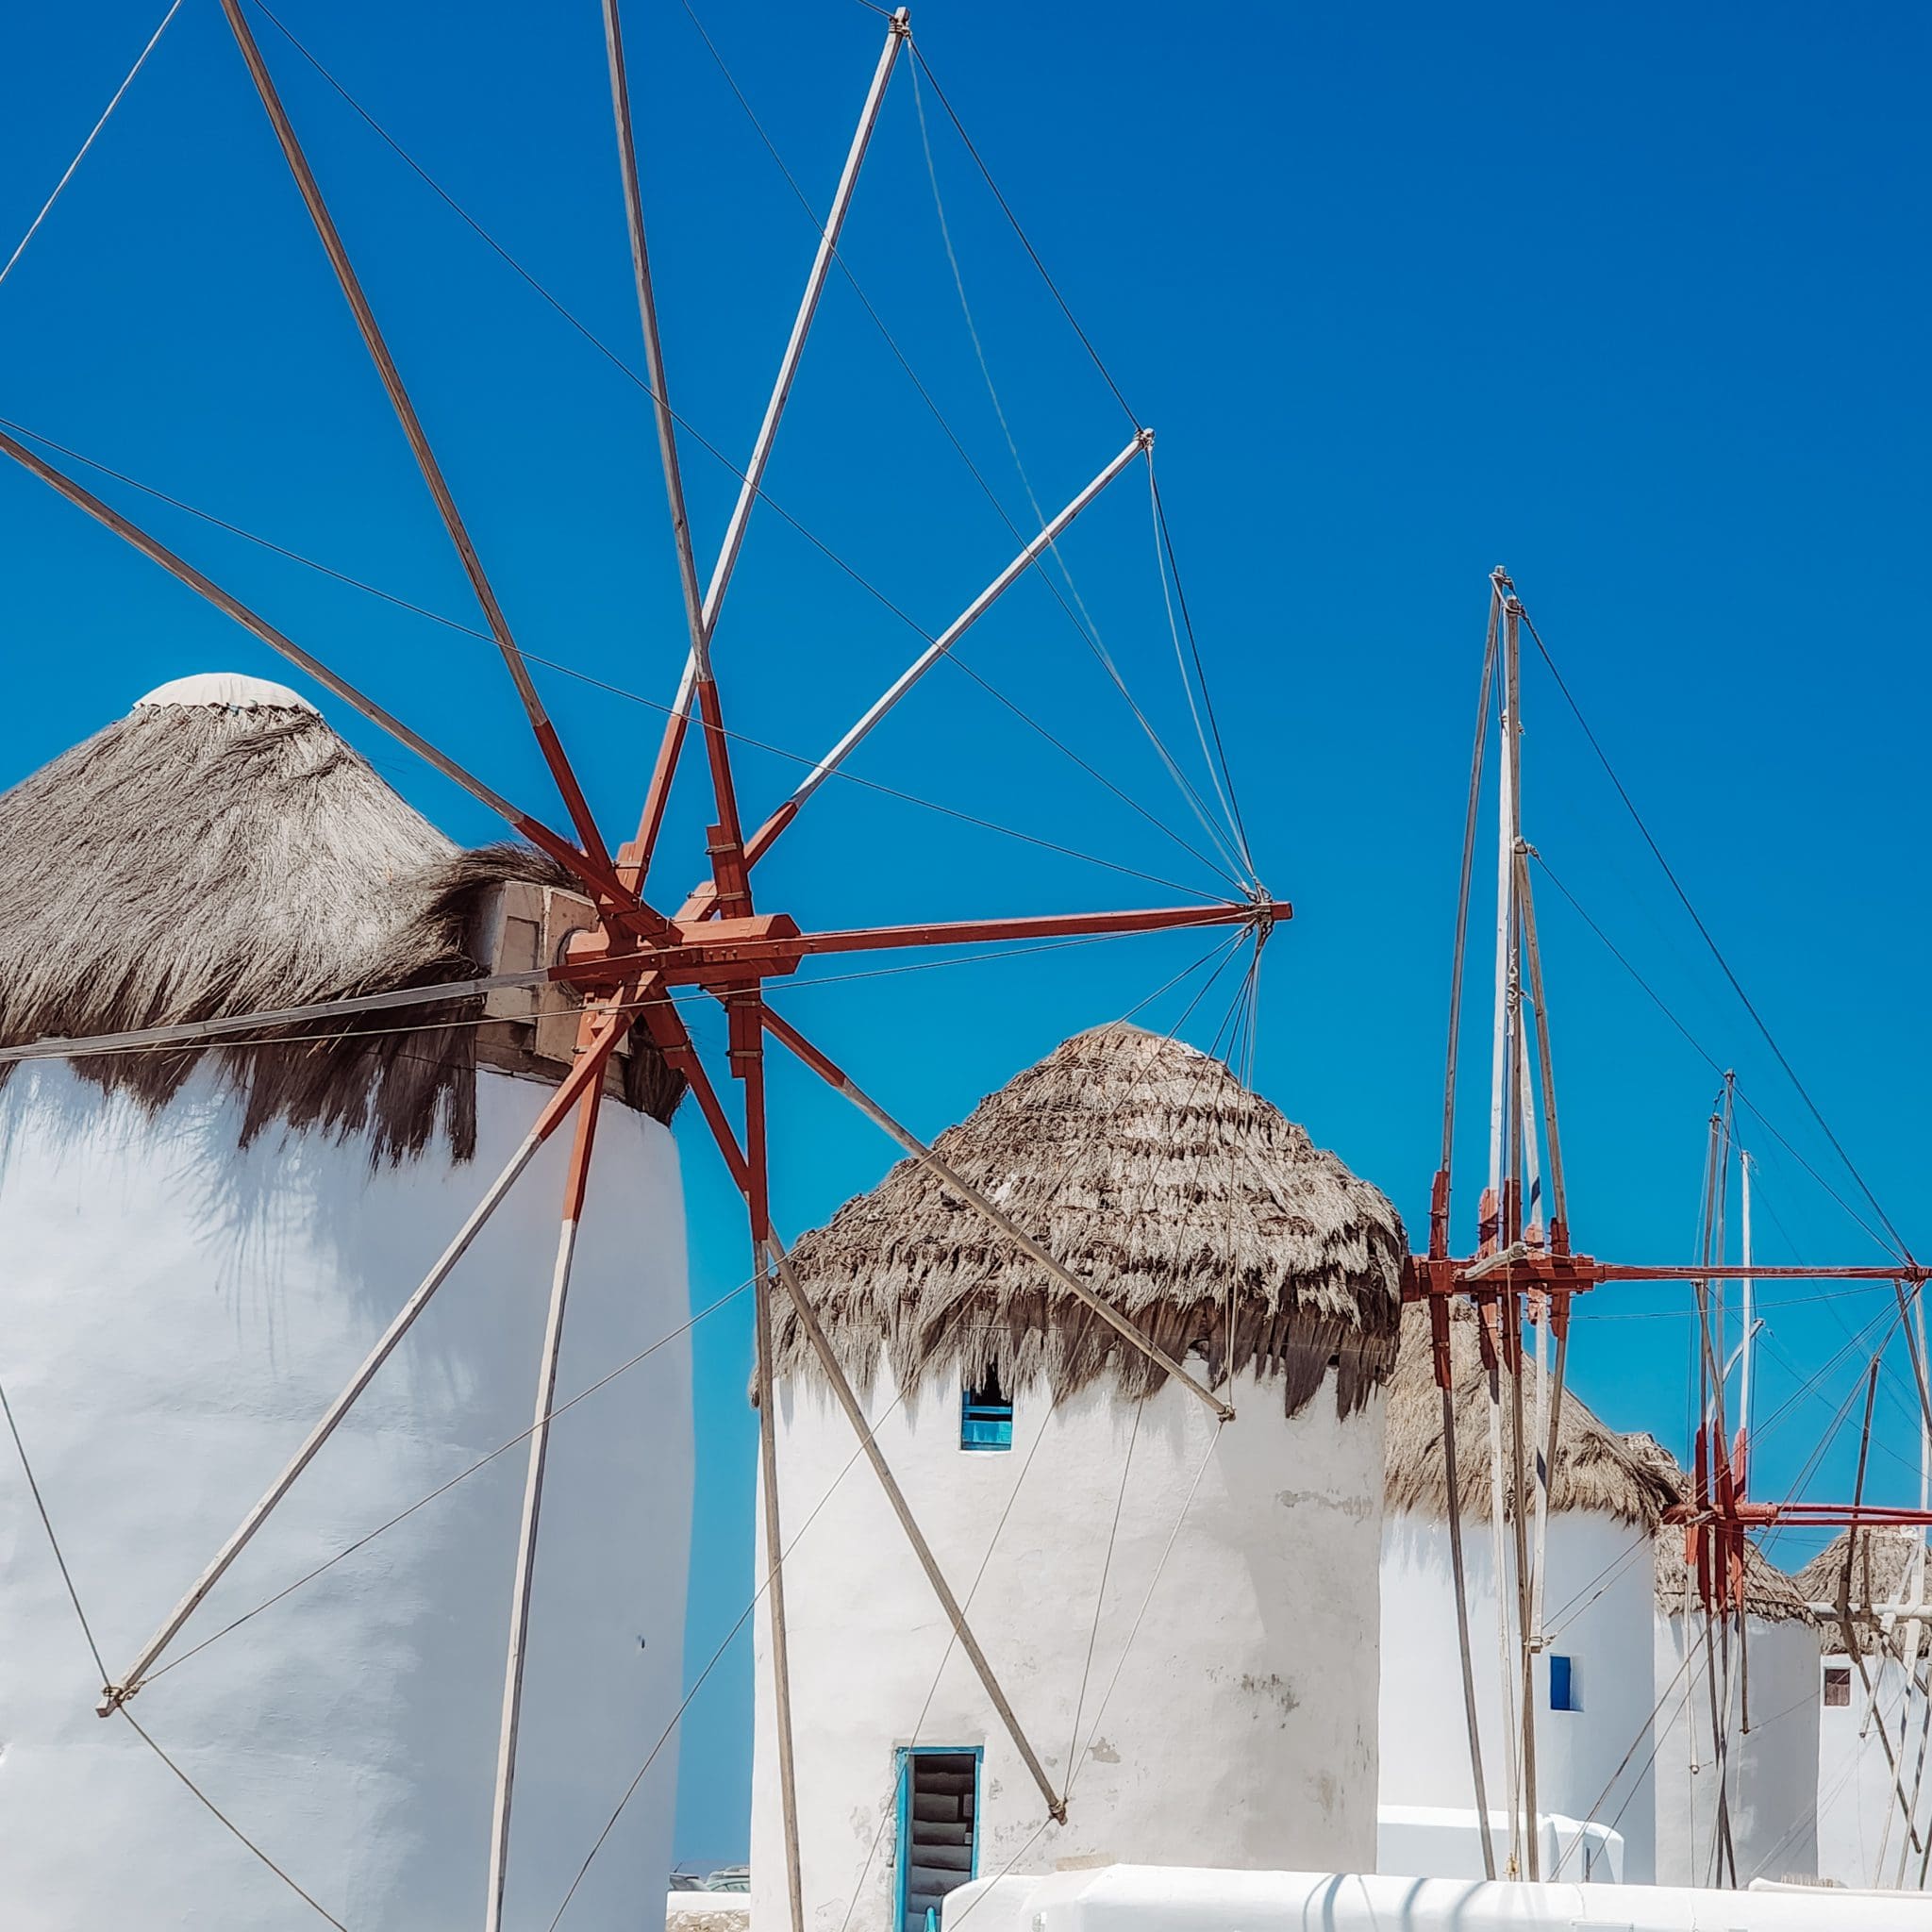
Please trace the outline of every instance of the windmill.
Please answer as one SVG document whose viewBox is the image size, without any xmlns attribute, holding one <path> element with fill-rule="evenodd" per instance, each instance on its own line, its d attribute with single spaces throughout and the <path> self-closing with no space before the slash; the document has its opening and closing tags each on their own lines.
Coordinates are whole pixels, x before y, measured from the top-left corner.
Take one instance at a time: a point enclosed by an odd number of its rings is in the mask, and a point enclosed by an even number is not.
<svg viewBox="0 0 1932 1932">
<path fill-rule="evenodd" d="M 1038 567 L 1083 510 L 1141 462 L 1151 466 L 1153 433 L 1140 423 L 1091 480 L 1039 528 L 924 647 L 789 793 L 755 824 L 742 813 L 712 644 L 870 142 L 895 67 L 917 58 L 906 8 L 891 15 L 750 455 L 709 575 L 701 575 L 685 503 L 679 447 L 682 422 L 671 406 L 647 240 L 618 1 L 602 0 L 610 96 L 643 349 L 689 648 L 631 837 L 612 844 L 595 820 L 240 0 L 222 0 L 223 12 L 332 272 L 489 629 L 558 796 L 568 831 L 508 799 L 223 586 L 16 436 L 0 431 L 0 452 L 213 606 L 542 850 L 575 880 L 595 908 L 566 956 L 536 971 L 219 1020 L 151 1027 L 86 1041 L 89 1052 L 192 1044 L 536 982 L 571 988 L 583 1000 L 573 1067 L 453 1237 L 284 1466 L 188 1588 L 175 1607 L 102 1688 L 103 1716 L 125 1710 L 406 1338 L 543 1145 L 568 1128 L 572 1140 L 527 1447 L 490 1844 L 487 1925 L 502 1924 L 534 1574 L 558 1365 L 606 1065 L 634 1028 L 686 1082 L 744 1201 L 757 1274 L 759 1408 L 769 1548 L 781 1548 L 770 1394 L 772 1299 L 783 1294 L 859 1436 L 874 1474 L 991 1703 L 1058 1816 L 1065 1803 L 1026 1738 L 888 1466 L 794 1276 L 772 1222 L 766 1041 L 774 1041 L 954 1186 L 971 1209 L 1017 1244 L 1121 1337 L 1221 1417 L 1224 1402 L 958 1175 L 764 999 L 766 982 L 791 974 L 806 959 L 893 950 L 1234 927 L 1258 948 L 1289 910 L 1252 880 L 1241 896 L 1197 906 L 821 930 L 758 903 L 755 869 L 866 738 L 1010 588 Z M 713 815 L 706 842 L 706 881 L 672 910 L 655 901 L 655 868 L 674 781 L 687 758 L 702 751 Z M 716 1000 L 727 1022 L 724 1080 L 705 1063 L 674 994 Z M 781 1769 L 795 1932 L 798 1924 L 797 1840 L 788 1724 Z M 769 1598 L 781 1707 L 785 1696 L 783 1577 L 774 1564 Z M 8 1060 L 71 1055 L 74 1041 L 5 1050 Z"/>
<path fill-rule="evenodd" d="M 1698 1324 L 1698 1405 L 1690 1494 L 1663 1516 L 1681 1528 L 1713 1685 L 1730 1667 L 1713 1660 L 1719 1643 L 1742 1642 L 1750 1597 L 1746 1537 L 1774 1524 L 1846 1528 L 1848 1552 L 1860 1531 L 1924 1528 L 1932 1510 L 1865 1500 L 1866 1459 L 1880 1358 L 1894 1336 L 1903 1335 L 1925 1444 L 1932 1444 L 1932 1387 L 1923 1336 L 1923 1294 L 1928 1269 L 1872 1202 L 1897 1258 L 1877 1265 L 1763 1265 L 1750 1254 L 1748 1163 L 1740 1167 L 1745 1244 L 1741 1265 L 1726 1265 L 1723 1231 L 1724 1179 L 1736 1150 L 1731 1125 L 1732 1077 L 1711 1123 L 1701 1259 L 1655 1265 L 1606 1261 L 1573 1248 L 1543 967 L 1530 866 L 1540 856 L 1524 835 L 1522 760 L 1522 638 L 1525 629 L 1570 697 L 1507 571 L 1491 572 L 1452 956 L 1441 1162 L 1431 1184 L 1428 1251 L 1408 1259 L 1404 1298 L 1426 1306 L 1441 1407 L 1449 1530 L 1473 1782 L 1487 1874 L 1540 1878 L 1534 1665 L 1543 1639 L 1543 1547 L 1563 1410 L 1574 1296 L 1608 1284 L 1680 1282 L 1693 1289 Z M 1890 1283 L 1897 1313 L 1873 1354 L 1857 1490 L 1851 1503 L 1748 1496 L 1752 1287 L 1783 1280 Z M 1491 1833 L 1465 1590 L 1457 1463 L 1451 1309 L 1458 1301 L 1474 1305 L 1490 1402 L 1491 1524 L 1513 1722 L 1505 1753 L 1509 1843 L 1502 1859 Z M 1452 1255 L 1451 1208 L 1464 972 L 1491 719 L 1498 729 L 1493 992 L 1488 1179 L 1479 1201 L 1474 1254 Z M 1744 1341 L 1727 1358 L 1722 1284 L 1727 1276 L 1743 1281 Z M 1912 1850 L 1924 1853 L 1901 1772 L 1888 1763 Z M 1721 1794 L 1716 1827 L 1726 1855 L 1719 1879 L 1739 1883 Z M 1538 1413 L 1524 1417 L 1524 1369 L 1533 1346 Z M 1791 1078 L 1840 1158 L 1850 1161 L 1792 1073 Z M 1726 1396 L 1733 1370 L 1740 1370 L 1738 1410 L 1727 1418 Z M 1699 919 L 1698 930 L 1741 997 L 1735 976 Z M 1747 1000 L 1745 1005 L 1788 1074 L 1791 1070 Z M 1634 818 L 1637 809 L 1591 738 Z M 1841 1599 L 1838 1609 L 1849 1641 L 1852 1622 Z"/>
</svg>

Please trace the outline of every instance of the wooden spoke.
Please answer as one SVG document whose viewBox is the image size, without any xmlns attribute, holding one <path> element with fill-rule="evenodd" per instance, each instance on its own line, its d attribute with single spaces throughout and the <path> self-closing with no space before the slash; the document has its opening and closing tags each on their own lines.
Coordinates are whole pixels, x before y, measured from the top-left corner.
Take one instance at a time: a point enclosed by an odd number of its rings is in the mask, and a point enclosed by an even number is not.
<svg viewBox="0 0 1932 1932">
<path fill-rule="evenodd" d="M 666 923 L 619 882 L 608 862 L 596 860 L 503 796 L 333 671 L 140 526 L 11 436 L 0 430 L 0 451 L 177 579 L 505 820 L 514 829 L 561 863 L 597 897 L 606 900 L 644 927 L 661 928 Z"/>
<path fill-rule="evenodd" d="M 909 32 L 905 8 L 892 15 L 785 349 L 701 608 L 702 644 L 695 638 L 663 734 L 632 848 L 641 881 L 658 839 L 699 682 L 701 660 L 708 652 L 809 332 L 853 198 L 860 170 L 896 60 Z M 607 18 L 616 0 L 607 0 Z M 641 217 L 634 232 L 641 236 Z"/>
<path fill-rule="evenodd" d="M 486 1913 L 486 1932 L 501 1932 L 504 1895 L 531 1600 L 552 1415 L 569 1287 L 602 1099 L 601 1080 L 576 1103 L 574 1141 L 565 1181 L 558 1239 L 536 1388 L 533 1424 L 527 1443 L 525 1481 L 512 1595 L 493 1809 Z M 577 1047 L 580 1056 L 591 1053 L 609 1016 L 591 1009 L 579 1022 Z"/>
<path fill-rule="evenodd" d="M 770 1241 L 772 1255 L 796 1317 L 821 1370 L 860 1441 L 860 1445 L 959 1642 L 1056 1822 L 1064 1824 L 1067 1812 L 1065 1797 L 1056 1792 L 1041 1759 L 1031 1744 L 919 1525 L 902 1491 L 876 1444 L 874 1433 L 776 1237 Z"/>
<path fill-rule="evenodd" d="M 773 1272 L 770 1255 L 769 1149 L 760 994 L 755 990 L 727 997 L 733 1066 L 744 1085 L 746 1201 L 751 1228 L 757 1296 L 757 1363 L 761 1480 L 781 1812 L 786 1856 L 790 1932 L 803 1932 L 805 1920 L 791 1694 L 789 1633 L 786 1620 L 772 1319 Z"/>
<path fill-rule="evenodd" d="M 242 10 L 242 0 L 222 0 L 223 9 L 319 238 L 503 659 L 585 851 L 603 873 L 610 872 L 610 860 L 580 786 L 532 679 L 313 174 Z"/>
<path fill-rule="evenodd" d="M 1036 564 L 1047 549 L 1129 464 L 1152 446 L 1152 432 L 1143 429 L 1077 494 L 1028 543 L 852 725 L 753 836 L 746 848 L 747 860 L 755 864 L 796 817 L 806 802 L 838 770 L 875 726 L 1023 575 Z"/>
<path fill-rule="evenodd" d="M 897 1121 L 791 1024 L 766 1007 L 762 1010 L 763 1024 L 807 1066 L 849 1101 L 967 1203 L 974 1211 L 1064 1286 L 1134 1348 L 1154 1362 L 1224 1422 L 1234 1420 L 1235 1410 L 1189 1374 L 1176 1360 L 962 1176 L 951 1164 Z"/>
<path fill-rule="evenodd" d="M 630 106 L 618 0 L 602 0 L 608 63 L 635 282 L 660 457 L 689 637 L 689 660 L 693 669 L 718 819 L 711 845 L 713 886 L 721 909 L 729 917 L 750 911 L 739 814 L 720 703 L 709 660 L 709 625 L 697 578 L 651 272 Z M 623 852 L 623 874 L 628 883 L 639 884 L 649 868 L 655 824 L 648 841 L 642 837 Z M 683 727 L 681 705 L 666 724 L 675 726 L 680 745 Z M 675 770 L 677 745 L 664 773 L 666 788 Z"/>
<path fill-rule="evenodd" d="M 138 1692 L 148 1671 L 281 1502 L 408 1332 L 535 1156 L 581 1098 L 598 1091 L 608 1059 L 633 1022 L 629 1012 L 610 1014 L 589 1051 L 579 1057 L 565 1080 L 551 1095 L 530 1130 L 446 1248 L 400 1309 L 348 1382 L 289 1461 L 116 1684 L 105 1686 L 100 1713 L 105 1716 Z"/>
</svg>

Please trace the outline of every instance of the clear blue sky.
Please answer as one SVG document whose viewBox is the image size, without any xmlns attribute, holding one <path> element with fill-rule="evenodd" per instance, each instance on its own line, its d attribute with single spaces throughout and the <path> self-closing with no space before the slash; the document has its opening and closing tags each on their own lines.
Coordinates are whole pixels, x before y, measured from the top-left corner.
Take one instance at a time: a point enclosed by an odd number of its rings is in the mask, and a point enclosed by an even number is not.
<svg viewBox="0 0 1932 1932">
<path fill-rule="evenodd" d="M 1267 955 L 1257 1085 L 1422 1221 L 1435 1156 L 1448 928 L 1487 570 L 1507 564 L 1592 724 L 1738 971 L 1891 1215 L 1925 1245 L 1924 736 L 1927 678 L 1927 15 L 1911 7 L 1051 8 L 931 0 L 914 23 L 938 75 L 1158 446 L 1162 480 L 1262 875 L 1297 911 Z M 236 523 L 467 622 L 466 594 L 212 4 L 191 0 L 0 299 L 0 412 Z M 643 398 L 448 214 L 264 23 L 262 39 L 519 633 L 530 649 L 662 702 L 684 649 Z M 288 0 L 285 17 L 375 115 L 603 339 L 635 360 L 635 330 L 594 7 Z M 675 394 L 687 416 L 737 459 L 747 450 L 812 242 L 809 227 L 675 3 L 630 8 L 634 87 Z M 774 496 L 929 629 L 959 608 L 1011 545 L 847 289 L 835 278 L 769 481 Z M 218 666 L 280 675 L 268 655 L 24 477 L 0 475 L 8 676 L 0 781 L 32 769 L 168 676 Z M 1578 1242 L 1605 1255 L 1688 1257 L 1713 1075 L 1554 892 L 1541 904 Z M 1130 1007 L 1195 950 L 1153 940 L 788 992 L 787 1007 L 921 1130 L 935 1131 L 1064 1035 Z M 1835 1188 L 1852 1188 L 1729 993 L 1544 676 L 1529 675 L 1527 834 L 1595 918 Z M 767 868 L 766 899 L 823 923 L 1157 902 L 1172 892 L 850 786 L 831 789 Z M 116 499 L 517 797 L 544 802 L 543 775 L 490 652 L 118 489 Z M 917 640 L 768 513 L 759 517 L 718 642 L 733 723 L 774 746 L 814 755 L 909 655 Z M 1197 889 L 1210 877 L 959 675 L 942 674 L 894 717 L 854 767 L 867 777 Z M 1063 500 L 1124 441 L 1124 423 L 947 133 L 934 129 L 939 176 L 988 358 L 1041 499 Z M 846 258 L 1011 513 L 1025 505 L 958 315 L 903 72 L 858 200 Z M 0 23 L 0 254 L 9 250 L 162 9 L 111 0 L 87 12 L 15 8 Z M 854 0 L 700 8 L 805 192 L 828 196 L 882 25 Z M 1186 814 L 1057 607 L 1029 583 L 971 639 L 972 666 L 1176 826 Z M 750 1591 L 749 1328 L 741 1302 L 698 1333 L 700 1478 L 688 1656 L 701 1669 Z M 1130 476 L 1079 526 L 1066 555 L 1105 637 L 1174 743 L 1189 738 L 1155 579 L 1144 488 Z M 1677 1293 L 1599 1294 L 1580 1326 L 1574 1380 L 1613 1422 L 1683 1444 L 1689 1330 Z M 1787 1395 L 1883 1305 L 1884 1292 L 1775 1307 L 1763 1360 L 1761 1490 L 1793 1482 L 1857 1374 L 1842 1361 L 1774 1423 Z M 707 1862 L 744 1853 L 751 1678 L 741 1640 L 693 1705 L 682 1757 L 678 1853 Z M 880 1175 L 891 1150 L 826 1097 L 779 1080 L 776 1211 L 794 1233 Z M 549 673 L 544 686 L 607 826 L 633 818 L 658 714 Z M 1765 1257 L 1873 1258 L 1874 1246 L 1761 1132 Z M 682 1121 L 698 1306 L 743 1274 L 739 1211 L 694 1122 Z M 455 836 L 493 835 L 478 809 L 335 708 L 334 720 Z M 1908 1497 L 1911 1419 L 1893 1367 L 1874 1492 Z M 687 451 L 701 553 L 716 542 L 733 479 Z M 796 766 L 747 752 L 744 792 L 771 802 Z M 697 799 L 685 797 L 672 837 L 695 873 Z M 1812 1491 L 1850 1491 L 1843 1438 Z"/>
</svg>

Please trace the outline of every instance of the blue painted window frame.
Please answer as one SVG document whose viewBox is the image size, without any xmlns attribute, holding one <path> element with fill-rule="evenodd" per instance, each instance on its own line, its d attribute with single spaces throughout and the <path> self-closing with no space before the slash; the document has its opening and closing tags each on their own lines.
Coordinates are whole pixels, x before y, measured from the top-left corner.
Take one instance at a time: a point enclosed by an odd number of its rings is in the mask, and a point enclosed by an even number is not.
<svg viewBox="0 0 1932 1932">
<path fill-rule="evenodd" d="M 985 1384 L 962 1388 L 959 1446 L 962 1451 L 978 1452 L 1009 1451 L 1013 1445 L 1013 1400 L 1002 1390 L 996 1372 L 990 1370 Z"/>
<path fill-rule="evenodd" d="M 1548 1657 L 1549 1677 L 1549 1707 L 1553 1711 L 1573 1712 L 1581 1710 L 1578 1683 L 1573 1658 L 1567 1655 L 1551 1653 Z"/>
<path fill-rule="evenodd" d="M 893 1932 L 924 1932 L 924 1925 L 907 1925 L 907 1908 L 911 1816 L 911 1759 L 920 1757 L 971 1757 L 974 1762 L 972 1860 L 966 1883 L 977 1878 L 981 1831 L 981 1795 L 984 1745 L 932 1744 L 934 1745 L 895 1747 L 894 1763 L 896 1785 L 896 1843 L 892 1923 Z"/>
</svg>

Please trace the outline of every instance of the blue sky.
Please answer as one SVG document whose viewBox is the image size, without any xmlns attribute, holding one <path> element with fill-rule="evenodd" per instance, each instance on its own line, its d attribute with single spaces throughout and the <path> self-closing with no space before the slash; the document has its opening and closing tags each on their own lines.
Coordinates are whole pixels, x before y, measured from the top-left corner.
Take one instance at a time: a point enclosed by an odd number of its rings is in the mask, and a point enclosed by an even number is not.
<svg viewBox="0 0 1932 1932">
<path fill-rule="evenodd" d="M 1266 956 L 1257 1084 L 1422 1222 L 1436 1150 L 1449 921 L 1488 569 L 1507 564 L 1591 723 L 1754 1000 L 1894 1220 L 1924 1237 L 1926 886 L 1919 753 L 1925 700 L 1927 16 L 1912 8 L 1262 8 L 1223 17 L 1128 1 L 1095 12 L 933 0 L 913 21 L 927 58 L 1158 448 L 1161 480 L 1259 869 L 1297 913 Z M 0 414 L 306 555 L 469 623 L 465 591 L 210 0 L 191 0 L 0 298 Z M 643 397 L 454 218 L 264 22 L 260 35 L 518 633 L 530 650 L 661 704 L 684 648 Z M 282 17 L 402 143 L 620 357 L 638 354 L 594 8 L 289 0 Z M 811 246 L 811 229 L 677 4 L 631 8 L 633 87 L 675 398 L 735 461 L 747 451 Z M 848 289 L 835 276 L 768 482 L 774 498 L 929 630 L 959 608 L 1012 544 Z M 279 675 L 268 655 L 22 475 L 0 476 L 8 678 L 0 782 L 29 771 L 167 677 L 217 666 Z M 1605 1256 L 1689 1257 L 1713 1074 L 1555 891 L 1541 900 L 1577 1241 Z M 789 991 L 786 1008 L 921 1131 L 934 1132 L 1070 1031 L 1128 1008 L 1200 950 L 1155 939 Z M 1526 832 L 1565 885 L 1811 1166 L 1863 1206 L 1683 914 L 1547 677 L 1525 683 Z M 766 901 L 822 924 L 1166 902 L 1158 886 L 852 785 L 830 787 L 761 874 Z M 492 653 L 117 487 L 107 492 L 515 797 L 546 806 L 543 774 Z M 815 755 L 917 648 L 911 632 L 775 518 L 760 513 L 717 643 L 733 724 L 782 751 Z M 958 673 L 939 673 L 854 764 L 866 778 L 1197 891 L 1213 877 Z M 1028 475 L 1043 502 L 1063 501 L 1124 441 L 1124 421 L 942 124 L 934 162 L 975 322 Z M 903 70 L 858 198 L 845 259 L 1016 522 L 1026 503 L 960 317 Z M 698 9 L 807 195 L 828 197 L 882 25 L 854 0 Z M 25 226 L 162 8 L 111 0 L 86 15 L 16 8 L 0 25 L 0 67 L 17 77 L 0 136 L 0 256 Z M 1189 837 L 1186 809 L 1052 598 L 1026 583 L 970 640 L 972 669 Z M 698 1331 L 700 1482 L 688 1656 L 700 1670 L 750 1593 L 749 1324 L 741 1302 Z M 1191 741 L 1158 594 L 1144 483 L 1130 474 L 1065 545 L 1074 580 L 1128 681 L 1176 748 Z M 1767 1312 L 1759 1491 L 1797 1481 L 1857 1373 L 1832 1356 L 1886 1299 L 1798 1291 Z M 1676 1291 L 1602 1292 L 1581 1317 L 1574 1381 L 1612 1421 L 1683 1446 L 1689 1330 Z M 699 1694 L 683 1741 L 678 1852 L 701 1863 L 743 1854 L 750 1713 L 749 1652 L 740 1643 Z M 826 1096 L 778 1078 L 775 1208 L 794 1233 L 880 1175 L 891 1150 Z M 607 827 L 633 819 L 658 713 L 550 672 L 543 685 Z M 1875 1258 L 1878 1251 L 1790 1155 L 1758 1133 L 1765 1258 Z M 743 1274 L 739 1211 L 693 1121 L 683 1121 L 697 1306 Z M 456 837 L 493 835 L 478 808 L 334 708 L 334 721 Z M 1914 1488 L 1908 1389 L 1893 1363 L 1873 1488 L 1900 1501 Z M 734 479 L 687 448 L 700 555 L 716 543 Z M 747 748 L 741 785 L 755 808 L 781 795 L 796 763 Z M 700 800 L 680 796 L 668 847 L 695 874 Z M 1840 1436 L 1810 1492 L 1849 1491 L 1851 1441 Z"/>
</svg>

